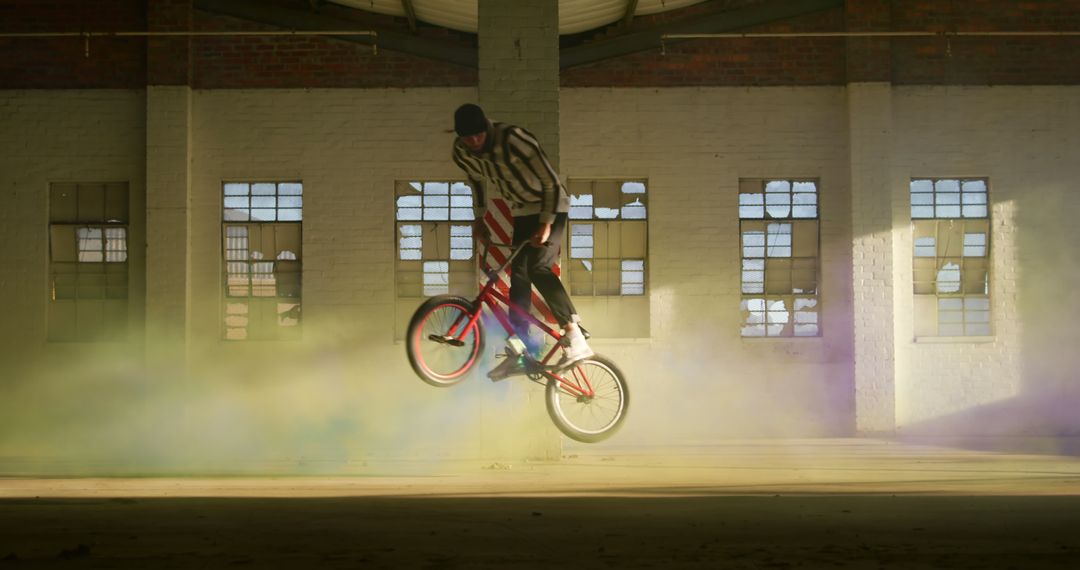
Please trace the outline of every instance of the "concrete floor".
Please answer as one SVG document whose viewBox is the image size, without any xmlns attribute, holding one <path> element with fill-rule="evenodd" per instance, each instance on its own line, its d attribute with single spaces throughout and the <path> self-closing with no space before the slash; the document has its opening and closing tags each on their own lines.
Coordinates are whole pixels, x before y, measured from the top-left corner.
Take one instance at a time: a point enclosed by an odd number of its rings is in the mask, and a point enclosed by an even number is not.
<svg viewBox="0 0 1080 570">
<path fill-rule="evenodd" d="M 740 441 L 666 450 L 602 446 L 569 448 L 562 462 L 408 461 L 260 466 L 253 471 L 290 475 L 225 477 L 29 478 L 33 464 L 0 463 L 0 550 L 0 567 L 170 568 L 299 567 L 358 568 L 548 568 L 559 566 L 578 568 L 1078 568 L 1080 558 L 1080 457 L 961 450 L 861 439 Z"/>
</svg>

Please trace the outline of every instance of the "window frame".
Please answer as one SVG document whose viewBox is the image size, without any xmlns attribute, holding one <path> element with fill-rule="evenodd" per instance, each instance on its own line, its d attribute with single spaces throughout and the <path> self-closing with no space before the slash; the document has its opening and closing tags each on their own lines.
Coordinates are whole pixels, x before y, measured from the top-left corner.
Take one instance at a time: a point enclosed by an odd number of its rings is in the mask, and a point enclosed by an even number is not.
<svg viewBox="0 0 1080 570">
<path fill-rule="evenodd" d="M 740 177 L 738 185 L 737 208 L 738 215 L 739 337 L 744 340 L 754 342 L 765 340 L 822 339 L 825 334 L 822 285 L 821 214 L 821 182 L 819 177 Z M 778 260 L 773 266 L 781 266 L 780 260 L 788 260 L 788 293 L 770 293 L 770 260 Z M 746 234 L 759 224 L 762 229 L 763 243 L 749 247 L 762 248 L 761 256 L 747 256 Z M 813 240 L 797 239 L 797 229 L 813 224 Z M 813 281 L 813 293 L 794 292 L 796 283 L 808 282 L 807 276 Z M 797 334 L 796 327 L 814 325 L 815 334 Z M 787 183 L 787 192 L 770 191 L 769 186 L 774 183 Z M 787 249 L 787 255 L 769 255 L 769 247 L 781 247 Z M 789 232 L 769 233 L 772 225 L 788 226 Z M 789 236 L 784 243 L 770 243 L 770 235 Z M 812 245 L 813 255 L 796 255 L 797 248 L 803 249 Z M 747 281 L 747 272 L 760 273 L 761 281 Z M 786 215 L 775 215 L 769 207 L 788 208 Z M 799 322 L 799 314 L 814 314 L 812 321 Z M 786 320 L 774 322 L 769 316 L 783 312 Z M 760 291 L 747 291 L 747 283 L 760 284 Z M 747 334 L 748 330 L 763 326 L 763 334 Z M 760 261 L 760 270 L 748 266 L 747 261 Z M 804 190 L 800 185 L 813 184 L 813 192 Z M 779 334 L 770 334 L 770 327 L 779 326 Z M 783 303 L 782 311 L 772 309 L 778 301 Z M 754 315 L 760 315 L 760 322 L 749 322 Z M 777 195 L 787 195 L 787 200 L 776 200 Z M 813 210 L 812 215 L 805 215 L 811 206 Z M 760 194 L 760 202 L 752 197 Z M 796 279 L 796 274 L 802 274 L 801 280 Z M 759 308 L 754 301 L 762 301 Z M 800 310 L 812 307 L 812 311 Z M 813 267 L 807 269 L 808 261 Z M 813 300 L 808 306 L 806 300 Z M 770 195 L 774 197 L 770 204 Z"/>
<path fill-rule="evenodd" d="M 989 177 L 911 177 L 908 188 L 911 240 L 913 315 L 913 339 L 925 342 L 972 339 L 975 343 L 995 338 L 993 298 L 993 218 L 990 198 L 991 186 Z M 947 270 L 957 274 L 956 291 L 942 291 L 940 276 Z M 941 236 L 948 233 L 960 236 L 958 244 L 942 243 Z M 967 280 L 972 273 L 982 275 L 982 292 L 972 291 L 979 282 Z M 938 190 L 938 182 L 956 182 L 956 191 Z M 938 215 L 939 207 L 956 208 L 957 216 Z M 967 244 L 968 235 L 984 235 L 982 244 Z M 922 320 L 922 315 L 931 311 L 936 316 L 933 323 Z M 933 227 L 933 245 L 925 242 L 928 227 Z M 918 207 L 922 213 L 927 207 L 933 207 L 933 216 L 915 214 Z M 960 309 L 944 308 L 946 302 L 960 301 Z M 959 314 L 959 320 L 942 320 L 942 314 Z M 943 328 L 960 326 L 958 334 L 944 333 Z M 981 248 L 983 255 L 969 255 L 969 248 Z M 939 200 L 939 194 L 946 196 L 956 195 L 956 199 Z M 975 186 L 975 190 L 965 191 L 968 184 Z M 933 255 L 927 255 L 928 247 L 933 247 Z M 929 183 L 931 190 L 925 190 L 925 183 Z M 971 200 L 968 195 L 982 196 Z M 968 263 L 968 259 L 981 261 Z M 914 190 L 918 182 L 920 190 Z M 924 279 L 929 274 L 934 278 Z M 947 225 L 947 231 L 941 231 Z"/>
<path fill-rule="evenodd" d="M 303 335 L 303 209 L 304 185 L 301 179 L 229 179 L 221 182 L 221 306 L 220 313 L 221 341 L 226 342 L 288 342 L 301 340 Z M 247 215 L 229 214 L 238 210 L 230 206 L 229 199 L 239 197 L 274 198 L 274 206 L 269 208 L 248 208 Z M 234 288 L 242 286 L 234 280 L 235 274 L 230 269 L 239 264 L 247 265 L 247 295 L 234 294 Z M 230 247 L 230 240 L 244 239 L 246 259 L 233 259 L 231 254 L 239 249 Z M 261 251 L 270 240 L 275 253 L 272 258 L 253 258 L 252 251 Z M 273 220 L 255 219 L 250 210 L 274 210 Z M 276 305 L 273 310 L 278 322 L 274 327 L 262 324 L 271 304 Z M 280 227 L 285 239 L 295 242 L 296 251 L 279 247 L 278 236 Z M 273 194 L 254 193 L 254 186 L 272 185 L 276 188 Z M 246 194 L 229 193 L 229 186 L 248 185 Z M 296 219 L 279 219 L 281 210 L 296 211 Z M 299 201 L 297 205 L 279 207 L 281 197 Z M 273 287 L 274 295 L 256 295 L 257 288 Z M 255 284 L 255 275 L 269 275 L 270 283 Z M 244 228 L 245 236 L 230 235 L 230 229 Z M 270 271 L 256 271 L 258 265 L 270 264 Z M 285 193 L 280 192 L 282 186 L 298 187 Z M 243 337 L 233 336 L 231 331 L 244 330 Z M 281 295 L 282 290 L 296 290 L 294 295 Z M 258 236 L 252 236 L 252 227 L 259 227 Z M 257 238 L 260 250 L 253 250 L 252 245 Z M 286 252 L 292 253 L 292 257 L 281 257 Z"/>
</svg>

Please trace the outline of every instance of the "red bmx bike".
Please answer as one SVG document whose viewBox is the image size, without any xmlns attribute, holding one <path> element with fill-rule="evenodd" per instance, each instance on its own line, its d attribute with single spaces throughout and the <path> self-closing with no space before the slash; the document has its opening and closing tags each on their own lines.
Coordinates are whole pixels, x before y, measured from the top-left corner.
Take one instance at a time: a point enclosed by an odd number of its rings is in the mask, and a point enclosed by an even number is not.
<svg viewBox="0 0 1080 570">
<path fill-rule="evenodd" d="M 462 381 L 481 359 L 485 342 L 481 311 L 486 304 L 509 336 L 514 332 L 506 308 L 517 311 L 544 335 L 546 342 L 539 358 L 525 350 L 521 375 L 546 386 L 546 407 L 551 420 L 563 434 L 577 441 L 589 443 L 600 441 L 614 434 L 626 417 L 628 406 L 627 385 L 621 372 L 611 360 L 597 354 L 562 369 L 553 365 L 565 345 L 560 332 L 528 313 L 510 304 L 506 295 L 496 288 L 499 274 L 528 246 L 526 242 L 516 248 L 500 266 L 494 269 L 484 267 L 488 280 L 474 300 L 452 295 L 439 295 L 426 300 L 413 315 L 407 332 L 406 351 L 412 367 L 422 380 L 436 387 L 447 387 Z M 486 261 L 488 251 L 485 247 L 479 258 Z M 519 357 L 508 349 L 506 357 Z M 503 244 L 491 244 L 500 247 L 510 247 Z"/>
</svg>

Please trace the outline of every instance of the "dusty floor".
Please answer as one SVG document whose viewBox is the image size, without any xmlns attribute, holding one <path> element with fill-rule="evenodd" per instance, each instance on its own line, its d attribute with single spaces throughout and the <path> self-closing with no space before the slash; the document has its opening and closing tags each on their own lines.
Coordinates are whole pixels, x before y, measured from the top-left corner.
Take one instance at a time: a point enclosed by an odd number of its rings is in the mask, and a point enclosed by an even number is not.
<svg viewBox="0 0 1080 570">
<path fill-rule="evenodd" d="M 445 463 L 393 462 L 340 465 L 336 476 L 180 478 L 28 478 L 17 476 L 27 465 L 0 464 L 9 477 L 0 479 L 0 568 L 233 568 L 237 567 L 416 568 L 646 568 L 1078 568 L 1080 558 L 1080 458 L 976 452 L 866 440 L 732 442 L 673 450 L 663 454 L 654 449 L 574 448 L 562 462 L 511 464 L 475 461 Z"/>
</svg>

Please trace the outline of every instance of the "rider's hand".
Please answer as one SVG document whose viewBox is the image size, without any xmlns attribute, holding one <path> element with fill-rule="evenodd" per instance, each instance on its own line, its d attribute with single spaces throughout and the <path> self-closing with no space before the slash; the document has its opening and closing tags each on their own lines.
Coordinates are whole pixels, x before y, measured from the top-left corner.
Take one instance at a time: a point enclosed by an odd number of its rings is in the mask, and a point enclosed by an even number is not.
<svg viewBox="0 0 1080 570">
<path fill-rule="evenodd" d="M 481 244 L 487 246 L 491 244 L 490 235 L 490 231 L 485 222 L 481 219 L 474 220 L 473 229 L 473 235 Z"/>
<path fill-rule="evenodd" d="M 545 223 L 540 223 L 538 229 L 533 235 L 530 241 L 534 247 L 539 247 L 543 246 L 550 236 L 551 232 L 551 224 Z"/>
</svg>

